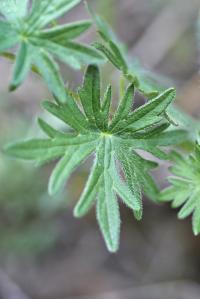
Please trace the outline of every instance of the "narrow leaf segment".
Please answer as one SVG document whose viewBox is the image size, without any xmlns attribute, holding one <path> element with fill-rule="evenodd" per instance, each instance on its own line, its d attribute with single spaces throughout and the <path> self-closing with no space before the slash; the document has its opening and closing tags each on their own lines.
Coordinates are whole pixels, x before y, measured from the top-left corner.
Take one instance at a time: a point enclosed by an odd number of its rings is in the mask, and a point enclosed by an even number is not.
<svg viewBox="0 0 200 299">
<path fill-rule="evenodd" d="M 171 155 L 173 162 L 173 166 L 169 169 L 173 175 L 168 178 L 170 186 L 163 190 L 160 195 L 160 201 L 162 202 L 171 201 L 172 208 L 180 208 L 178 215 L 178 219 L 183 219 L 191 215 L 192 215 L 192 224 L 194 235 L 198 235 L 200 232 L 200 146 L 197 142 L 194 153 L 186 157 L 177 152 L 173 152 Z"/>
</svg>

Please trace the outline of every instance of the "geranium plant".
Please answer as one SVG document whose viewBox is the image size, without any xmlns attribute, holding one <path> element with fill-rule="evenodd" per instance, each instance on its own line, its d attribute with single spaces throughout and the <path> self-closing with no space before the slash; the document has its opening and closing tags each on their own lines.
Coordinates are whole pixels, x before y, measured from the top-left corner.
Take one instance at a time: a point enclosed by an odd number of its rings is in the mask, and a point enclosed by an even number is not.
<svg viewBox="0 0 200 299">
<path fill-rule="evenodd" d="M 61 25 L 56 20 L 82 1 L 80 0 L 34 0 L 30 2 L 26 0 L 1 0 L 0 5 L 0 55 L 14 60 L 14 67 L 11 81 L 9 86 L 12 92 L 22 83 L 30 70 L 37 72 L 46 83 L 55 100 L 42 102 L 43 108 L 66 124 L 66 130 L 59 130 L 39 117 L 38 124 L 42 131 L 46 134 L 46 138 L 35 138 L 16 142 L 5 146 L 6 153 L 14 157 L 34 161 L 39 165 L 59 159 L 49 179 L 48 191 L 50 195 L 54 195 L 66 186 L 66 181 L 74 170 L 89 157 L 94 161 L 83 191 L 74 209 L 75 218 L 85 215 L 94 205 L 96 209 L 96 215 L 99 226 L 109 251 L 114 252 L 119 248 L 120 222 L 119 201 L 124 203 L 132 210 L 136 220 L 141 220 L 143 212 L 142 196 L 143 192 L 150 200 L 156 203 L 166 200 L 173 200 L 173 208 L 185 203 L 179 214 L 181 219 L 193 212 L 193 229 L 195 234 L 200 233 L 199 178 L 199 166 L 200 162 L 199 145 L 196 145 L 195 154 L 186 159 L 176 152 L 171 155 L 169 148 L 174 150 L 176 146 L 188 141 L 193 143 L 198 131 L 199 125 L 195 123 L 194 132 L 191 131 L 183 115 L 173 104 L 176 98 L 175 87 L 165 88 L 159 83 L 159 78 L 136 65 L 128 56 L 124 46 L 115 35 L 106 22 L 89 9 L 92 19 Z M 101 66 L 105 63 L 110 63 L 120 72 L 122 82 L 118 106 L 113 113 L 113 102 L 112 87 L 109 81 L 104 91 L 101 82 Z M 80 71 L 83 65 L 86 69 L 82 86 L 74 90 L 70 90 L 64 82 L 57 63 L 57 59 Z M 169 179 L 172 185 L 161 193 L 152 175 L 152 169 L 159 166 L 160 160 L 167 160 L 173 162 L 172 171 L 176 176 Z M 91 45 L 86 45 L 73 40 L 88 29 L 94 22 L 96 26 L 101 39 Z M 137 108 L 133 108 L 134 98 L 136 93 L 143 95 L 146 102 Z M 146 152 L 151 154 L 152 159 L 146 159 Z"/>
</svg>

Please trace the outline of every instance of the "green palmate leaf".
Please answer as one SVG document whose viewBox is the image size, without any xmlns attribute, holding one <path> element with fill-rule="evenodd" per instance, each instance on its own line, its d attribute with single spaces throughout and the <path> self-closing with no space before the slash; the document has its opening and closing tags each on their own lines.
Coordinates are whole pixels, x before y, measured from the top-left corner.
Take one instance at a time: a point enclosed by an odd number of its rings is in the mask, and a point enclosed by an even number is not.
<svg viewBox="0 0 200 299">
<path fill-rule="evenodd" d="M 141 149 L 159 156 L 166 154 L 160 150 L 160 146 L 176 144 L 186 137 L 184 132 L 180 130 L 169 130 L 169 124 L 164 113 L 175 97 L 174 89 L 169 89 L 154 99 L 132 112 L 134 92 L 134 87 L 132 83 L 127 89 L 124 96 L 119 103 L 119 107 L 112 118 L 110 113 L 111 99 L 111 87 L 109 86 L 101 99 L 100 87 L 101 83 L 99 70 L 96 65 L 90 65 L 86 71 L 82 87 L 79 89 L 80 101 L 80 108 L 73 96 L 69 96 L 67 103 L 58 102 L 55 104 L 47 101 L 43 103 L 43 107 L 70 127 L 65 134 L 53 128 L 43 120 L 39 119 L 39 125 L 48 138 L 44 139 L 35 139 L 8 145 L 7 150 L 8 154 L 20 158 L 29 159 L 41 164 L 57 158 L 61 158 L 54 170 L 49 181 L 49 193 L 54 195 L 62 189 L 70 175 L 83 161 L 93 154 L 95 158 L 87 182 L 80 198 L 74 210 L 74 216 L 80 217 L 86 214 L 97 200 L 96 212 L 99 225 L 108 248 L 112 253 L 118 249 L 120 232 L 119 198 L 131 209 L 137 220 L 142 218 L 142 193 L 146 194 L 150 199 L 157 201 L 158 189 L 150 173 L 152 169 L 156 167 L 157 163 L 145 159 L 138 154 L 136 149 Z"/>
<path fill-rule="evenodd" d="M 43 78 L 47 84 L 49 89 L 53 92 L 57 99 L 63 102 L 67 102 L 68 96 L 59 68 L 54 59 L 54 57 L 60 60 L 75 69 L 80 69 L 84 64 L 95 63 L 99 63 L 104 61 L 103 57 L 97 50 L 92 47 L 73 41 L 73 39 L 79 36 L 87 30 L 92 23 L 88 20 L 75 23 L 44 27 L 48 24 L 51 23 L 79 3 L 82 0 L 36 0 L 31 2 L 24 0 L 0 0 L 0 12 L 4 18 L 0 20 L 0 53 L 6 57 L 4 52 L 18 43 L 18 48 L 14 53 L 16 57 L 16 61 L 12 78 L 9 89 L 14 90 L 22 83 L 29 71 L 33 68 L 33 64 L 37 66 L 37 71 Z M 26 9 L 30 6 L 30 10 Z"/>
<path fill-rule="evenodd" d="M 194 153 L 189 156 L 185 157 L 176 152 L 172 152 L 172 158 L 174 163 L 170 170 L 174 176 L 169 178 L 170 186 L 162 191 L 160 195 L 160 200 L 164 202 L 165 201 L 172 201 L 172 207 L 175 208 L 181 207 L 181 208 L 178 214 L 178 219 L 183 219 L 192 214 L 192 221 L 193 231 L 196 236 L 200 233 L 200 186 L 200 157 L 199 155 L 200 151 L 200 147 L 197 143 Z"/>
</svg>

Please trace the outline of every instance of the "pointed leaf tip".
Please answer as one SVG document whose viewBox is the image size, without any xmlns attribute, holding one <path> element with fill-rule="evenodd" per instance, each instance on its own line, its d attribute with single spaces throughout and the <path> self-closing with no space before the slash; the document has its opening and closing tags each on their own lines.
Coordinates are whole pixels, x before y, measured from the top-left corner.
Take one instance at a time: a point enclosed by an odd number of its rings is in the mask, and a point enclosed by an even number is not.
<svg viewBox="0 0 200 299">
<path fill-rule="evenodd" d="M 15 91 L 18 87 L 19 86 L 15 85 L 11 84 L 10 86 L 9 84 L 9 91 L 11 92 Z"/>
</svg>

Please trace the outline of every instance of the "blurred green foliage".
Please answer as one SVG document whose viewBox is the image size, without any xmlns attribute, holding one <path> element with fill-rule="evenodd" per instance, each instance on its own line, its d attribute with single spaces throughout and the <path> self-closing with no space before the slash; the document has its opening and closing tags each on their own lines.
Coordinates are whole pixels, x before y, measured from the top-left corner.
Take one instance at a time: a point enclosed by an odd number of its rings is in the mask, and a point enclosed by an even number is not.
<svg viewBox="0 0 200 299">
<path fill-rule="evenodd" d="M 1 244 L 0 249 L 0 254 L 18 254 L 22 255 L 27 254 L 35 254 L 40 253 L 53 245 L 58 237 L 58 229 L 56 222 L 55 214 L 60 211 L 64 204 L 63 197 L 55 198 L 51 198 L 47 195 L 45 190 L 46 180 L 46 176 L 44 171 L 33 170 L 28 166 L 26 166 L 22 163 L 6 160 L 2 164 L 2 156 L 0 156 L 1 162 L 0 181 L 1 181 L 0 204 L 0 240 Z"/>
</svg>

